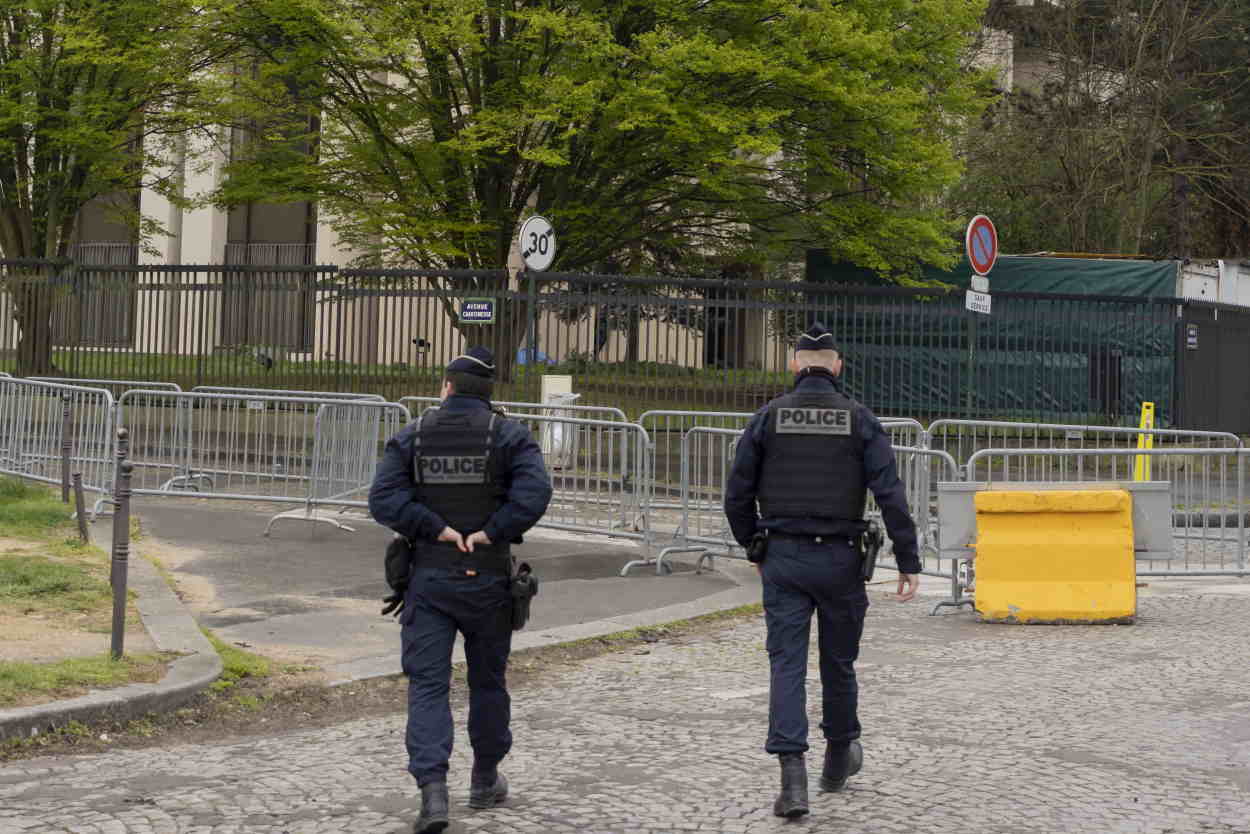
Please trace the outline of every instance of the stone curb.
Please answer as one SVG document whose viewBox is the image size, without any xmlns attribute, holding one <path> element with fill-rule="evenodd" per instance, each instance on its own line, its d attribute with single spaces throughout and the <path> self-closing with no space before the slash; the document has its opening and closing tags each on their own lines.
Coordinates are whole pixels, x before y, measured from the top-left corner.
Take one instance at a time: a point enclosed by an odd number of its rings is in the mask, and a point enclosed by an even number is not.
<svg viewBox="0 0 1250 834">
<path fill-rule="evenodd" d="M 73 721 L 110 720 L 130 720 L 150 712 L 171 710 L 187 702 L 219 677 L 223 668 L 220 657 L 155 566 L 143 558 L 131 556 L 128 585 L 138 593 L 137 605 L 143 624 L 158 650 L 183 654 L 172 662 L 164 678 L 156 683 L 138 683 L 112 689 L 94 691 L 73 699 L 0 711 L 0 740 L 30 737 Z"/>
</svg>

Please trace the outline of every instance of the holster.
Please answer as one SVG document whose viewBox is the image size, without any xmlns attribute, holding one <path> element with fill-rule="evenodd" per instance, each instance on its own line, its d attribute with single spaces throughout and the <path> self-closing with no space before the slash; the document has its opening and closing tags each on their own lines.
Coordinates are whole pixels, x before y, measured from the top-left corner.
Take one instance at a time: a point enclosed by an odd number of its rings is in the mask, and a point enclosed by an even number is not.
<svg viewBox="0 0 1250 834">
<path fill-rule="evenodd" d="M 878 555 L 884 543 L 884 535 L 878 524 L 874 521 L 869 521 L 864 532 L 857 538 L 857 547 L 861 560 L 861 567 L 860 574 L 863 582 L 870 582 L 873 576 Z"/>
<path fill-rule="evenodd" d="M 510 590 L 512 597 L 512 630 L 519 630 L 524 627 L 530 617 L 530 606 L 532 598 L 537 595 L 539 582 L 528 563 L 522 562 L 510 580 Z"/>
</svg>

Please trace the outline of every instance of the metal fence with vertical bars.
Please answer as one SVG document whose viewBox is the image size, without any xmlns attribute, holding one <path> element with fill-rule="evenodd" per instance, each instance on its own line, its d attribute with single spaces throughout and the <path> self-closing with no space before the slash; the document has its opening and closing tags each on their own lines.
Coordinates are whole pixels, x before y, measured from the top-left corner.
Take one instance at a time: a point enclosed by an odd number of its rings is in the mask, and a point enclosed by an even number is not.
<svg viewBox="0 0 1250 834">
<path fill-rule="evenodd" d="M 835 333 L 846 361 L 844 379 L 849 392 L 878 413 L 930 417 L 1121 425 L 1133 423 L 1142 400 L 1156 403 L 1161 426 L 1173 423 L 1177 385 L 1178 303 L 1161 299 L 997 293 L 993 316 L 979 316 L 963 309 L 962 295 L 939 288 L 861 287 L 795 282 L 457 270 L 352 270 L 300 265 L 105 265 L 8 261 L 0 263 L 0 370 L 27 376 L 146 380 L 180 385 L 370 393 L 390 400 L 437 394 L 443 366 L 472 343 L 493 349 L 500 369 L 496 393 L 500 400 L 536 402 L 544 374 L 570 374 L 581 405 L 612 405 L 634 417 L 648 410 L 752 412 L 790 384 L 787 364 L 795 334 L 819 318 Z M 462 323 L 458 311 L 467 298 L 489 302 L 489 322 Z"/>
</svg>

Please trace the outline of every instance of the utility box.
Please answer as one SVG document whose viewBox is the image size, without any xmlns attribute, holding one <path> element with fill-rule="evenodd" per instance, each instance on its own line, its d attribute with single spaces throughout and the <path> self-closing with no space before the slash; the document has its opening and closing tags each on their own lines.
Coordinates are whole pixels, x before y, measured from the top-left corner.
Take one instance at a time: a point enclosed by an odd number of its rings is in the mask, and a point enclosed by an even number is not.
<svg viewBox="0 0 1250 834">
<path fill-rule="evenodd" d="M 572 394 L 572 376 L 551 374 L 541 376 L 541 394 L 540 401 L 545 404 L 549 403 L 551 395 Z"/>
<path fill-rule="evenodd" d="M 548 466 L 555 470 L 568 470 L 576 467 L 578 427 L 572 424 L 552 420 L 543 422 L 540 440 L 540 446 Z M 541 403 L 554 407 L 542 410 L 543 416 L 575 418 L 576 412 L 558 407 L 574 404 L 581 394 L 572 393 L 572 377 L 568 375 L 543 375 L 541 385 Z"/>
</svg>

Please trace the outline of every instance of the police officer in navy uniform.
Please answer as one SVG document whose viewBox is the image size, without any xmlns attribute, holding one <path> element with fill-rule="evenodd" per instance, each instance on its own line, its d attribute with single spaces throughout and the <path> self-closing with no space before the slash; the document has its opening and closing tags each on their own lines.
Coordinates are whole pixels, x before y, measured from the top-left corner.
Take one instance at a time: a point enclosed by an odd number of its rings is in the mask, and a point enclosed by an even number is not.
<svg viewBox="0 0 1250 834">
<path fill-rule="evenodd" d="M 854 669 L 868 601 L 861 572 L 859 538 L 866 528 L 863 518 L 868 488 L 873 492 L 891 538 L 900 574 L 897 599 L 904 602 L 916 596 L 920 568 L 916 533 L 888 437 L 874 414 L 843 392 L 839 378 L 843 364 L 830 333 L 818 322 L 799 338 L 792 367 L 798 376 L 793 391 L 771 401 L 752 418 L 739 444 L 725 493 L 725 511 L 735 539 L 747 549 L 762 578 L 770 671 L 770 713 L 766 752 L 780 756 L 782 789 L 774 805 L 775 815 L 794 818 L 809 813 L 805 752 L 809 749 L 805 686 L 811 615 L 817 616 L 823 706 L 821 728 L 827 742 L 820 784 L 824 791 L 837 792 L 862 765 L 861 727 L 857 717 L 857 684 Z"/>
<path fill-rule="evenodd" d="M 506 797 L 509 786 L 497 767 L 511 749 L 510 699 L 505 680 L 512 633 L 511 548 L 545 513 L 553 490 L 539 447 L 525 426 L 491 410 L 495 362 L 487 349 L 475 346 L 447 365 L 441 405 L 390 438 L 368 496 L 372 517 L 409 541 L 413 555 L 407 583 L 393 599 L 402 625 L 402 667 L 409 680 L 407 746 L 409 769 L 421 790 L 422 808 L 413 830 L 419 834 L 444 830 L 449 822 L 447 771 L 454 736 L 449 697 L 452 649 L 457 630 L 463 635 L 470 691 L 468 735 L 474 753 L 469 803 L 474 808 L 492 807 Z"/>
</svg>

